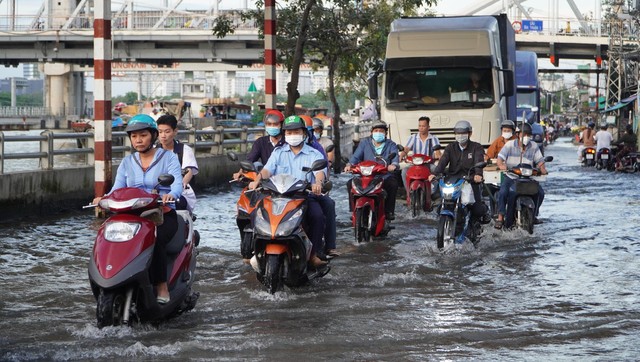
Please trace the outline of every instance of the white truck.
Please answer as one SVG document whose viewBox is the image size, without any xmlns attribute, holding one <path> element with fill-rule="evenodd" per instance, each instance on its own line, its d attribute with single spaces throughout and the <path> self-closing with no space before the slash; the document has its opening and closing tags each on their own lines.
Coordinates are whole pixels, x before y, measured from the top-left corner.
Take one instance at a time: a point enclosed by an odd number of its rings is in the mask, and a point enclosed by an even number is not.
<svg viewBox="0 0 640 362">
<path fill-rule="evenodd" d="M 514 71 L 515 63 L 515 32 L 505 14 L 494 16 L 484 16 L 405 18 L 395 20 L 391 25 L 383 68 L 381 93 L 378 99 L 378 73 L 369 79 L 370 98 L 378 100 L 380 118 L 389 124 L 391 138 L 397 143 L 406 144 L 410 135 L 417 132 L 419 118 L 427 115 L 430 119 L 430 132 L 438 137 L 443 145 L 454 141 L 453 128 L 458 120 L 468 120 L 473 126 L 472 140 L 480 143 L 486 147 L 500 134 L 500 122 L 506 119 L 516 120 L 516 104 Z"/>
</svg>

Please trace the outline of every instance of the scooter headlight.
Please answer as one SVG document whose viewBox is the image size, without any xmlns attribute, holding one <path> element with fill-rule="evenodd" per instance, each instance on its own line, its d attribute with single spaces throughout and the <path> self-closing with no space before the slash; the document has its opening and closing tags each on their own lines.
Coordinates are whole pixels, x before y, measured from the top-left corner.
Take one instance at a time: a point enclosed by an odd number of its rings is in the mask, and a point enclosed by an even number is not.
<svg viewBox="0 0 640 362">
<path fill-rule="evenodd" d="M 424 162 L 424 158 L 422 157 L 413 157 L 412 160 L 413 165 L 422 165 Z"/>
<path fill-rule="evenodd" d="M 271 226 L 269 222 L 264 216 L 264 214 L 262 210 L 257 210 L 254 225 L 255 229 L 259 235 L 271 236 Z"/>
<path fill-rule="evenodd" d="M 450 200 L 452 199 L 456 189 L 457 188 L 453 185 L 443 185 L 445 186 L 441 187 L 441 191 L 442 195 L 445 200 Z"/>
<path fill-rule="evenodd" d="M 521 168 L 520 171 L 522 176 L 529 177 L 533 175 L 533 170 L 528 168 Z"/>
<path fill-rule="evenodd" d="M 360 166 L 360 173 L 364 176 L 370 176 L 373 172 L 374 166 Z"/>
<path fill-rule="evenodd" d="M 104 231 L 104 236 L 106 240 L 113 242 L 125 242 L 130 240 L 137 234 L 141 227 L 140 223 L 115 222 L 106 224 Z"/>
<path fill-rule="evenodd" d="M 276 237 L 285 236 L 292 234 L 294 230 L 298 227 L 302 219 L 302 213 L 303 215 L 302 209 L 299 209 L 285 221 L 281 223 L 278 227 L 276 231 Z"/>
</svg>

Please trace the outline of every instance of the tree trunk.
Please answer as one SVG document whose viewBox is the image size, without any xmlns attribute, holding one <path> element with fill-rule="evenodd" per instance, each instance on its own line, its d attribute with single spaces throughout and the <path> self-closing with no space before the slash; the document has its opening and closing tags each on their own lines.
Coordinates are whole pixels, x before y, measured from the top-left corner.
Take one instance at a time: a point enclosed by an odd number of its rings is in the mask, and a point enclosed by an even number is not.
<svg viewBox="0 0 640 362">
<path fill-rule="evenodd" d="M 299 69 L 303 59 L 303 50 L 307 37 L 309 17 L 311 9 L 316 5 L 316 0 L 309 0 L 306 5 L 300 22 L 301 26 L 296 43 L 296 47 L 292 64 L 291 73 L 291 79 L 289 83 L 287 83 L 287 102 L 285 110 L 285 116 L 289 116 L 295 114 L 295 104 L 300 95 L 297 89 L 299 81 Z"/>
<path fill-rule="evenodd" d="M 338 175 L 341 171 L 341 149 L 340 126 L 342 122 L 340 115 L 341 111 L 335 94 L 335 85 L 334 81 L 337 64 L 336 59 L 330 59 L 328 63 L 329 89 L 329 96 L 334 108 L 333 127 L 333 141 L 335 149 L 334 150 L 334 173 Z"/>
</svg>

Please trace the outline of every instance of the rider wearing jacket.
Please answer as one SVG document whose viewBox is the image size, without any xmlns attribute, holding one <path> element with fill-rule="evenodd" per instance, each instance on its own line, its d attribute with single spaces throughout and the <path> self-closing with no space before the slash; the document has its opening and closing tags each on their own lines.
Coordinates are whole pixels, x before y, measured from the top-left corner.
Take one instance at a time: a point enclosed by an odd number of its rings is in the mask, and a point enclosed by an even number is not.
<svg viewBox="0 0 640 362">
<path fill-rule="evenodd" d="M 547 174 L 543 156 L 536 142 L 532 142 L 532 130 L 530 125 L 525 123 L 522 130 L 523 136 L 521 141 L 518 139 L 510 141 L 503 147 L 498 156 L 498 166 L 501 170 L 505 171 L 521 164 L 527 164 L 538 167 L 542 174 Z M 515 213 L 515 204 L 516 198 L 515 183 L 512 178 L 504 176 L 498 196 L 498 217 L 495 224 L 495 228 L 500 229 L 504 226 L 508 228 L 512 226 Z M 544 197 L 544 191 L 540 185 L 537 197 L 534 223 L 538 224 L 541 223 L 537 218 L 537 214 Z"/>
<path fill-rule="evenodd" d="M 307 144 L 304 140 L 308 137 L 304 121 L 298 116 L 291 116 L 284 120 L 283 129 L 285 133 L 286 144 L 275 149 L 264 167 L 258 175 L 256 180 L 249 184 L 249 189 L 255 189 L 262 179 L 266 179 L 273 175 L 284 173 L 292 175 L 299 179 L 310 178 L 313 194 L 307 198 L 307 208 L 305 218 L 304 228 L 313 246 L 313 252 L 309 263 L 315 267 L 327 264 L 317 256 L 325 228 L 325 218 L 317 198 L 321 197 L 322 184 L 326 177 L 326 170 L 318 171 L 308 175 L 301 168 L 306 167 L 311 167 L 314 161 L 324 159 L 322 154 Z"/>
<path fill-rule="evenodd" d="M 182 193 L 182 180 L 180 163 L 177 156 L 173 152 L 153 147 L 159 135 L 156 123 L 150 115 L 138 114 L 130 119 L 125 130 L 128 134 L 133 148 L 137 151 L 125 157 L 119 165 L 113 187 L 109 193 L 124 187 L 136 187 L 151 192 L 157 184 L 158 177 L 163 174 L 170 174 L 174 176 L 174 181 L 169 188 L 159 185 L 158 190 L 164 204 L 179 199 Z M 162 224 L 157 227 L 156 242 L 153 251 L 151 270 L 151 280 L 156 285 L 157 303 L 164 304 L 169 302 L 169 293 L 167 281 L 167 261 L 166 246 L 178 229 L 177 215 L 173 207 L 165 207 Z M 102 197 L 96 197 L 92 203 L 97 205 Z"/>
<path fill-rule="evenodd" d="M 488 209 L 482 201 L 482 195 L 480 184 L 483 179 L 483 173 L 482 168 L 474 168 L 474 165 L 484 161 L 484 150 L 481 144 L 470 140 L 472 133 L 472 126 L 467 120 L 459 120 L 454 127 L 454 131 L 456 142 L 451 143 L 446 147 L 440 160 L 429 180 L 432 181 L 436 176 L 444 173 L 447 167 L 447 176 L 457 179 L 469 175 L 473 176 L 473 181 L 471 185 L 474 195 L 475 202 L 470 210 L 473 218 L 485 224 L 490 222 L 490 217 L 487 213 Z"/>
<path fill-rule="evenodd" d="M 391 140 L 386 138 L 388 127 L 386 123 L 381 121 L 373 124 L 371 130 L 371 137 L 361 139 L 349 162 L 344 169 L 345 172 L 350 172 L 351 166 L 366 160 L 378 161 L 377 156 L 381 156 L 389 163 L 387 167 L 388 173 L 383 175 L 383 188 L 386 192 L 385 207 L 385 212 L 387 220 L 395 220 L 394 210 L 395 211 L 396 196 L 398 187 L 398 181 L 394 171 L 399 168 L 399 158 L 397 154 L 392 160 L 389 160 L 389 156 L 398 150 L 396 143 Z M 351 212 L 353 209 L 352 180 L 347 181 L 347 188 L 349 195 L 349 206 Z"/>
</svg>

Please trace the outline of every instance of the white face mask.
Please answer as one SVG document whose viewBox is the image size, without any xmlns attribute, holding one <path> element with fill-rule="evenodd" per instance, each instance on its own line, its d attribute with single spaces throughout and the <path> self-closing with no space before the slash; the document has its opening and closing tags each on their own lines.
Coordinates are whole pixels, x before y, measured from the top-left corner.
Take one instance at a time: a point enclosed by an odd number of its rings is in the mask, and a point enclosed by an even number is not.
<svg viewBox="0 0 640 362">
<path fill-rule="evenodd" d="M 314 132 L 315 137 L 318 139 L 320 139 L 322 137 L 322 133 Z"/>
<path fill-rule="evenodd" d="M 511 132 L 503 132 L 502 135 L 503 138 L 508 140 L 509 139 L 512 137 L 513 133 Z"/>
<path fill-rule="evenodd" d="M 529 136 L 524 136 L 522 141 L 524 146 L 528 145 L 531 140 L 531 137 Z"/>
<path fill-rule="evenodd" d="M 295 147 L 300 145 L 304 140 L 304 136 L 302 135 L 285 135 L 285 141 L 291 146 Z"/>
<path fill-rule="evenodd" d="M 456 141 L 462 145 L 466 144 L 467 143 L 469 138 L 468 134 L 455 134 L 455 137 Z"/>
</svg>

